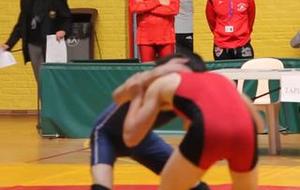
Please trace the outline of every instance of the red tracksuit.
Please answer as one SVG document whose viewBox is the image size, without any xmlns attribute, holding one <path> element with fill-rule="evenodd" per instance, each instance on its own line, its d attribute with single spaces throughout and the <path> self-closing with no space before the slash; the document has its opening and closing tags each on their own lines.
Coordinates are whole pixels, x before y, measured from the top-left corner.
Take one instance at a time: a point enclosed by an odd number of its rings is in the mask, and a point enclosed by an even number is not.
<svg viewBox="0 0 300 190">
<path fill-rule="evenodd" d="M 135 0 L 130 0 L 130 13 L 137 13 L 137 44 L 139 45 L 141 57 L 143 62 L 148 61 L 153 61 L 155 58 L 155 54 L 157 53 L 161 56 L 163 56 L 174 53 L 175 36 L 174 21 L 174 17 L 178 14 L 179 8 L 179 0 L 170 0 L 170 5 L 161 5 L 159 0 L 143 0 L 139 1 Z"/>
<path fill-rule="evenodd" d="M 214 36 L 214 42 L 218 47 L 225 48 L 235 48 L 243 46 L 250 41 L 250 37 L 253 27 L 255 16 L 255 4 L 254 0 L 208 0 L 206 8 L 206 15 L 209 26 Z"/>
</svg>

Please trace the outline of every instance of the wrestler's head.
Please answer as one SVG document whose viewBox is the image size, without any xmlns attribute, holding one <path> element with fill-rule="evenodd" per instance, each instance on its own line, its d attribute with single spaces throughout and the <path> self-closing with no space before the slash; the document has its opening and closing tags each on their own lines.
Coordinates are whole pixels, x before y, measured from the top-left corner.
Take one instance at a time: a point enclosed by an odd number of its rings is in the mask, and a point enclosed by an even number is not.
<svg viewBox="0 0 300 190">
<path fill-rule="evenodd" d="M 192 53 L 187 53 L 183 54 L 177 53 L 176 54 L 164 57 L 159 59 L 155 61 L 157 67 L 158 66 L 165 64 L 170 64 L 173 62 L 180 63 L 184 64 L 185 65 L 193 71 L 196 72 L 203 72 L 207 70 L 206 67 L 205 63 L 202 58 L 198 54 Z M 176 59 L 185 59 L 185 61 L 178 61 L 176 62 Z"/>
</svg>

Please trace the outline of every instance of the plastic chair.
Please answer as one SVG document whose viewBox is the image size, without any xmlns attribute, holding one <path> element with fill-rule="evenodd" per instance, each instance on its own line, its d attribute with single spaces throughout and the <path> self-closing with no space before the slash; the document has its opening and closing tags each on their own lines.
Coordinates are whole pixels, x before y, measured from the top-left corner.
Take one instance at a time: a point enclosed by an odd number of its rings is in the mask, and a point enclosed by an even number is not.
<svg viewBox="0 0 300 190">
<path fill-rule="evenodd" d="M 271 102 L 270 94 L 266 95 L 258 98 L 253 101 L 253 103 L 258 110 L 265 113 L 266 121 L 267 126 L 269 130 L 268 136 L 269 146 L 269 154 L 274 155 L 279 154 L 281 148 L 279 128 L 279 114 L 280 104 L 279 100 L 275 102 Z M 268 70 L 273 69 L 284 69 L 284 65 L 280 60 L 273 58 L 256 58 L 258 59 L 253 59 L 246 62 L 242 65 L 241 69 L 264 69 Z M 263 94 L 269 92 L 269 84 L 268 80 L 259 79 L 257 86 L 256 97 Z M 239 91 L 243 91 L 244 80 L 238 80 L 237 87 Z M 262 132 L 263 129 L 259 129 L 258 132 Z"/>
</svg>

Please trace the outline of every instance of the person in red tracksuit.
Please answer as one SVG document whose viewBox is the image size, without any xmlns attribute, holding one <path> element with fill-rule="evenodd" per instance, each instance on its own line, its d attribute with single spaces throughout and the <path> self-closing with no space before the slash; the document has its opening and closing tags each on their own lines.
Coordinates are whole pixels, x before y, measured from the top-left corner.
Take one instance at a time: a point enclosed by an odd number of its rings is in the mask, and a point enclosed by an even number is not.
<svg viewBox="0 0 300 190">
<path fill-rule="evenodd" d="M 210 29 L 214 36 L 214 45 L 213 54 L 215 60 L 233 59 L 250 58 L 254 58 L 254 53 L 253 48 L 250 43 L 252 30 L 255 18 L 255 4 L 254 0 L 207 0 L 206 11 L 206 16 Z"/>
<path fill-rule="evenodd" d="M 153 61 L 158 57 L 163 57 L 174 53 L 175 36 L 174 21 L 175 16 L 179 13 L 179 0 L 130 0 L 129 8 L 131 13 L 137 13 L 137 43 L 139 47 L 139 51 L 142 62 L 146 62 Z"/>
</svg>

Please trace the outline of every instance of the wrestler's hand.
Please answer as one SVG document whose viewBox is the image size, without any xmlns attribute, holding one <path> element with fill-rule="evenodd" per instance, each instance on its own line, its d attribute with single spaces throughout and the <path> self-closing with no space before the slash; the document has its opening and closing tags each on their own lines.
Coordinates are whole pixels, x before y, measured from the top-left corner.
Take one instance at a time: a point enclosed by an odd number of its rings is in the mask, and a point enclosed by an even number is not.
<svg viewBox="0 0 300 190">
<path fill-rule="evenodd" d="M 121 85 L 114 90 L 113 94 L 113 98 L 116 103 L 120 105 L 126 102 L 131 100 L 135 96 L 134 92 L 135 94 L 136 87 L 143 85 L 140 79 L 141 73 L 139 72 L 137 73 L 136 73 L 130 77 Z"/>
<path fill-rule="evenodd" d="M 56 37 L 57 41 L 59 41 L 64 38 L 65 34 L 66 34 L 65 31 L 59 30 L 61 31 L 57 31 L 56 33 Z"/>
<path fill-rule="evenodd" d="M 143 89 L 143 80 L 141 80 L 142 76 L 142 73 L 138 72 L 133 75 L 128 79 L 127 80 L 125 84 L 127 93 L 128 93 L 129 97 L 134 97 L 136 92 L 137 92 L 137 90 Z"/>
<path fill-rule="evenodd" d="M 128 94 L 131 100 L 132 99 L 134 98 L 138 95 L 144 94 L 144 92 L 143 85 L 140 83 L 135 83 L 131 85 L 130 88 L 129 90 L 128 88 Z"/>
<path fill-rule="evenodd" d="M 169 5 L 170 4 L 170 0 L 159 0 L 160 4 L 163 5 Z"/>
</svg>

